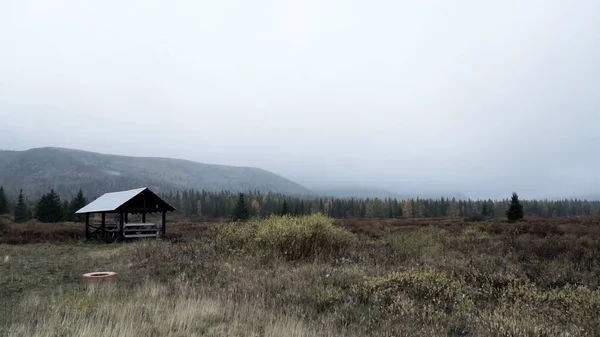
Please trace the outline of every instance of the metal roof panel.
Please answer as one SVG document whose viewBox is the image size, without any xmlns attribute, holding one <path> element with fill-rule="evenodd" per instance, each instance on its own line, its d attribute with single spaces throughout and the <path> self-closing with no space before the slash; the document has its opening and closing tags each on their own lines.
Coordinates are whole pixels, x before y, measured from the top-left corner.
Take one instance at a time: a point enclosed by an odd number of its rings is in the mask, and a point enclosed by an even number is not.
<svg viewBox="0 0 600 337">
<path fill-rule="evenodd" d="M 107 193 L 104 194 L 92 202 L 82 208 L 75 213 L 77 214 L 94 213 L 105 212 L 109 212 L 114 211 L 122 205 L 146 189 L 146 187 L 141 188 L 123 191 Z"/>
</svg>

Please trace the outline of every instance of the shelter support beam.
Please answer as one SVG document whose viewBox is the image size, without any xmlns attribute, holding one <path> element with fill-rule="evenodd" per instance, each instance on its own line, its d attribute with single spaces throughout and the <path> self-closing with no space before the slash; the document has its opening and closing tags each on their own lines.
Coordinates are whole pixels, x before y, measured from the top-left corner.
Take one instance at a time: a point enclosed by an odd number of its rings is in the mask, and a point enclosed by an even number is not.
<svg viewBox="0 0 600 337">
<path fill-rule="evenodd" d="M 120 238 L 123 238 L 124 234 L 124 213 L 122 212 L 120 213 L 119 226 L 119 234 Z"/>
<path fill-rule="evenodd" d="M 90 217 L 89 213 L 86 213 L 85 216 L 85 233 L 86 239 L 88 239 L 90 238 L 89 225 L 90 220 L 89 217 Z"/>
<path fill-rule="evenodd" d="M 166 234 L 166 211 L 162 211 L 162 225 L 161 232 L 163 236 Z"/>
</svg>

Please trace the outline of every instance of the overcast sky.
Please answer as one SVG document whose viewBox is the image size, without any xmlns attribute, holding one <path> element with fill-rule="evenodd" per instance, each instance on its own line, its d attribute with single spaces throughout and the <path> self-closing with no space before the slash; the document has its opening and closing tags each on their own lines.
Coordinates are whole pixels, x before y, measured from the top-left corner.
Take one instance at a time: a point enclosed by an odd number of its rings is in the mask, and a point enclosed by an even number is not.
<svg viewBox="0 0 600 337">
<path fill-rule="evenodd" d="M 0 148 L 21 150 L 33 147 L 57 146 L 128 155 L 175 157 L 211 163 L 262 167 L 309 185 L 326 182 L 370 185 L 396 191 L 407 189 L 452 190 L 474 197 L 509 197 L 513 189 L 528 197 L 600 192 L 600 0 L 407 1 L 291 0 L 218 1 L 92 0 L 0 0 Z"/>
</svg>

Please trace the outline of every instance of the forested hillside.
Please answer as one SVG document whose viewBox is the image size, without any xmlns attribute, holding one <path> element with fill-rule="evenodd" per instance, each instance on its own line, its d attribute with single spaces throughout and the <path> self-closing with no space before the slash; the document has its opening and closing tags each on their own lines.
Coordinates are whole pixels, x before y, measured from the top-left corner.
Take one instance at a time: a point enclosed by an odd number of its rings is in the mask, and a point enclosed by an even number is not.
<svg viewBox="0 0 600 337">
<path fill-rule="evenodd" d="M 61 148 L 38 148 L 25 151 L 0 151 L 0 183 L 10 195 L 16 196 L 21 188 L 27 197 L 36 198 L 53 188 L 60 196 L 72 198 L 81 188 L 89 196 L 96 197 L 104 193 L 133 188 L 148 187 L 158 192 L 176 191 L 190 188 L 211 191 L 220 191 L 225 190 L 234 192 L 251 190 L 270 191 L 278 193 L 294 195 L 307 195 L 311 193 L 309 189 L 276 174 L 257 168 L 204 164 L 178 159 L 134 157 L 111 155 Z"/>
</svg>

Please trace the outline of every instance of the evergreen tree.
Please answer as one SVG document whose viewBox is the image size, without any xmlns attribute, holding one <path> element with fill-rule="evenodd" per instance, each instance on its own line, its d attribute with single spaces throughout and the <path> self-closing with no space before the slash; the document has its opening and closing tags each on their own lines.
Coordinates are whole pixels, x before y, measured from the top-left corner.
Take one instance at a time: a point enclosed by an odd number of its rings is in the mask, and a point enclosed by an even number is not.
<svg viewBox="0 0 600 337">
<path fill-rule="evenodd" d="M 234 221 L 238 221 L 239 220 L 244 221 L 248 219 L 249 219 L 250 215 L 248 206 L 245 201 L 244 195 L 243 193 L 239 193 L 238 199 L 235 206 L 232 217 Z"/>
<path fill-rule="evenodd" d="M 481 214 L 483 217 L 487 217 L 490 216 L 490 211 L 487 205 L 487 202 L 483 202 Z"/>
<path fill-rule="evenodd" d="M 488 199 L 487 203 L 489 207 L 488 208 L 489 215 L 490 217 L 494 217 L 495 215 L 495 206 L 494 202 L 490 199 Z"/>
<path fill-rule="evenodd" d="M 283 203 L 281 211 L 281 215 L 286 215 L 290 213 L 289 210 L 288 205 L 286 200 L 284 200 Z"/>
<path fill-rule="evenodd" d="M 69 201 L 65 199 L 63 202 L 62 207 L 63 221 L 72 221 L 74 217 L 73 213 L 72 215 L 71 212 L 70 205 Z"/>
<path fill-rule="evenodd" d="M 30 214 L 24 198 L 22 190 L 21 189 L 18 199 L 14 212 L 14 220 L 16 223 L 20 223 L 25 222 L 30 219 Z"/>
<path fill-rule="evenodd" d="M 513 192 L 509 208 L 507 209 L 506 214 L 508 221 L 512 223 L 523 219 L 524 215 L 523 206 L 519 200 L 516 192 Z"/>
<path fill-rule="evenodd" d="M 9 213 L 9 206 L 7 198 L 4 191 L 4 188 L 0 186 L 0 215 Z"/>
<path fill-rule="evenodd" d="M 60 222 L 63 218 L 63 206 L 58 195 L 52 188 L 49 194 L 42 196 L 37 205 L 35 213 L 35 218 L 41 222 L 51 223 Z"/>
<path fill-rule="evenodd" d="M 69 211 L 71 216 L 71 220 L 76 220 L 74 221 L 82 222 L 83 220 L 83 216 L 81 215 L 75 215 L 75 212 L 87 205 L 87 200 L 84 195 L 81 188 L 75 198 L 71 201 Z"/>
</svg>

